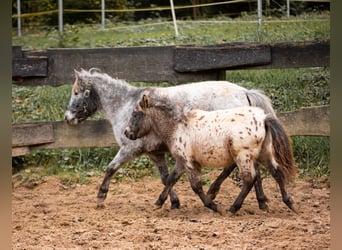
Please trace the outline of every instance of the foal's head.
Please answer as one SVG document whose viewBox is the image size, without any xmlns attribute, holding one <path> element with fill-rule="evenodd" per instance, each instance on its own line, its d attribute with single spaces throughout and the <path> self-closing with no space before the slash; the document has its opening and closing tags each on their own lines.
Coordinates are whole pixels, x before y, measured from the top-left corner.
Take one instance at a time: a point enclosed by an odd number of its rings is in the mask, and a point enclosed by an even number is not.
<svg viewBox="0 0 342 250">
<path fill-rule="evenodd" d="M 134 140 L 135 140 L 142 137 L 150 132 L 151 128 L 151 121 L 146 114 L 146 109 L 147 109 L 151 106 L 149 98 L 145 95 L 144 94 L 141 100 L 140 100 L 138 104 L 134 109 L 132 113 L 129 121 L 124 133 L 129 139 Z"/>
<path fill-rule="evenodd" d="M 95 69 L 93 68 L 88 71 L 81 69 L 80 73 L 79 71 L 74 70 L 75 74 L 75 81 L 73 85 L 72 90 L 71 98 L 69 104 L 65 113 L 65 119 L 69 125 L 75 125 L 85 120 L 92 115 L 98 110 L 99 106 L 99 99 L 98 95 L 94 89 L 92 83 L 92 74 Z"/>
<path fill-rule="evenodd" d="M 167 99 L 144 94 L 133 111 L 127 126 L 125 130 L 125 134 L 129 139 L 134 140 L 142 137 L 148 134 L 151 130 L 156 129 L 156 127 L 160 128 L 160 124 L 167 124 L 167 130 L 171 131 L 172 124 L 171 120 L 176 120 L 176 117 L 174 116 L 175 106 L 170 104 Z M 154 126 L 152 125 L 159 124 L 159 126 Z M 161 131 L 153 131 L 156 132 L 163 132 Z"/>
</svg>

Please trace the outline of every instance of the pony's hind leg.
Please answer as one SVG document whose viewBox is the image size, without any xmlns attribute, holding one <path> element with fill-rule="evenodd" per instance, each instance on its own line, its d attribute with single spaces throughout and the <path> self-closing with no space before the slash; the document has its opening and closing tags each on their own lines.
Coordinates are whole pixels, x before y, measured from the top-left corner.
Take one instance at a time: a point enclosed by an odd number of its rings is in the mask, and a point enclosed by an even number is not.
<svg viewBox="0 0 342 250">
<path fill-rule="evenodd" d="M 254 185 L 257 200 L 259 205 L 259 209 L 266 211 L 268 211 L 268 206 L 266 202 L 268 201 L 268 199 L 266 195 L 264 193 L 262 185 L 261 173 L 260 172 L 258 163 L 255 163 L 254 166 L 256 174 Z"/>
<path fill-rule="evenodd" d="M 213 201 L 216 197 L 216 196 L 220 189 L 220 187 L 223 182 L 231 173 L 237 166 L 238 165 L 234 164 L 224 169 L 223 170 L 217 178 L 211 185 L 207 193 L 208 197 L 212 199 Z M 256 179 L 254 185 L 255 190 L 258 203 L 261 210 L 268 211 L 268 207 L 266 203 L 268 199 L 264 193 L 262 185 L 262 181 L 258 164 L 256 163 L 255 162 Z"/>
<path fill-rule="evenodd" d="M 159 172 L 161 180 L 164 185 L 166 185 L 169 174 L 168 168 L 166 163 L 164 153 L 155 153 L 151 154 L 148 154 L 150 158 L 153 162 L 155 166 L 156 166 Z M 171 189 L 169 193 L 171 202 L 171 209 L 179 208 L 180 207 L 180 203 L 179 199 L 173 189 Z"/>
<path fill-rule="evenodd" d="M 266 165 L 271 174 L 278 184 L 281 192 L 282 198 L 282 200 L 286 205 L 288 207 L 293 211 L 296 213 L 297 213 L 297 209 L 295 207 L 294 203 L 292 199 L 288 194 L 286 190 L 285 183 L 285 178 L 283 172 L 280 171 L 279 168 L 274 167 L 271 162 L 268 162 Z"/>
</svg>

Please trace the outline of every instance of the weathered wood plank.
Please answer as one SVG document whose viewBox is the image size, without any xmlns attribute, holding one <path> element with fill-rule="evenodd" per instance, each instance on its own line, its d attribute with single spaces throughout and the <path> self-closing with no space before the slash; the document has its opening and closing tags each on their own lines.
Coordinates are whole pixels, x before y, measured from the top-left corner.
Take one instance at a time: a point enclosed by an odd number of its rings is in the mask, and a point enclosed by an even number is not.
<svg viewBox="0 0 342 250">
<path fill-rule="evenodd" d="M 98 68 L 110 75 L 110 76 L 130 81 L 149 82 L 169 82 L 174 83 L 206 80 L 219 78 L 219 71 L 211 72 L 183 73 L 175 72 L 173 68 L 173 46 L 167 46 L 163 47 L 142 47 L 87 49 L 51 49 L 44 51 L 25 52 L 25 55 L 36 56 L 47 56 L 48 60 L 48 74 L 46 78 L 22 78 L 22 82 L 17 84 L 34 85 L 48 85 L 57 86 L 65 84 L 71 84 L 74 80 L 73 68 L 78 69 L 82 68 L 87 69 L 94 67 Z"/>
<path fill-rule="evenodd" d="M 112 76 L 130 81 L 183 83 L 188 82 L 222 79 L 224 70 L 246 69 L 282 68 L 305 67 L 320 67 L 329 66 L 330 54 L 330 40 L 319 41 L 280 43 L 239 43 L 200 47 L 196 46 L 173 46 L 141 47 L 78 49 L 51 49 L 40 51 L 20 51 L 17 47 L 12 49 L 16 52 L 13 56 L 13 76 L 16 84 L 27 85 L 47 85 L 58 86 L 72 83 L 74 79 L 73 69 L 97 67 Z"/>
<path fill-rule="evenodd" d="M 268 43 L 270 44 L 258 43 L 243 43 L 223 44 L 216 46 L 179 46 L 175 48 L 175 64 L 174 69 L 178 72 L 194 72 L 207 70 L 220 69 L 232 70 L 233 69 L 261 69 L 270 68 L 274 69 L 279 68 L 312 67 L 320 67 L 329 66 L 330 56 L 330 40 L 323 40 L 325 41 L 294 42 Z"/>
<path fill-rule="evenodd" d="M 29 146 L 40 144 L 50 143 L 54 141 L 54 133 L 52 124 L 48 123 L 27 123 L 23 124 L 16 124 L 12 125 L 12 147 L 16 147 Z"/>
<path fill-rule="evenodd" d="M 17 79 L 23 77 L 47 77 L 48 73 L 48 65 L 47 58 L 45 57 L 31 57 L 29 58 L 14 58 L 12 61 L 12 78 Z"/>
<path fill-rule="evenodd" d="M 115 140 L 110 123 L 106 120 L 88 120 L 76 126 L 69 126 L 63 121 L 47 123 L 25 124 L 16 124 L 12 126 L 17 130 L 13 134 L 12 143 L 12 156 L 30 153 L 31 150 L 38 149 L 72 148 L 79 147 L 105 147 L 118 146 Z M 304 135 L 330 136 L 330 106 L 319 106 L 317 107 L 308 107 L 289 112 L 282 112 L 277 114 L 284 127 L 290 136 L 299 135 Z M 44 128 L 49 128 L 49 133 L 43 133 L 48 136 L 44 140 L 44 135 L 40 135 L 35 132 L 33 133 L 29 131 L 41 131 Z M 22 138 L 17 137 L 21 135 L 17 132 L 21 130 Z M 53 141 L 51 138 L 51 129 L 53 132 Z"/>
<path fill-rule="evenodd" d="M 330 136 L 330 106 L 318 106 L 316 107 L 305 107 L 298 110 L 293 111 L 289 112 L 282 112 L 277 114 L 282 123 L 286 129 L 289 136 L 297 135 L 314 136 Z"/>
<path fill-rule="evenodd" d="M 271 49 L 269 45 L 265 44 L 228 44 L 225 46 L 204 46 L 200 47 L 196 46 L 178 46 L 175 50 L 175 64 L 174 69 L 178 72 L 189 72 L 209 70 L 220 69 L 226 69 L 235 67 L 263 65 L 271 63 Z"/>
<path fill-rule="evenodd" d="M 330 64 L 330 40 L 325 40 L 323 41 L 310 41 L 290 43 L 275 43 L 271 44 L 272 56 L 272 64 L 263 66 L 257 66 L 254 68 L 287 68 L 310 67 L 328 67 Z"/>
<path fill-rule="evenodd" d="M 42 148 L 46 149 L 61 148 L 86 147 L 104 147 L 117 146 L 110 123 L 106 120 L 88 120 L 76 126 L 70 126 L 63 121 L 56 122 L 52 123 L 53 127 L 54 135 L 54 139 L 53 143 L 49 143 L 44 145 L 38 145 L 31 148 L 36 149 Z"/>
<path fill-rule="evenodd" d="M 30 147 L 26 146 L 28 147 L 23 146 L 25 147 L 12 147 L 12 157 L 13 157 L 29 154 L 30 152 Z"/>
</svg>

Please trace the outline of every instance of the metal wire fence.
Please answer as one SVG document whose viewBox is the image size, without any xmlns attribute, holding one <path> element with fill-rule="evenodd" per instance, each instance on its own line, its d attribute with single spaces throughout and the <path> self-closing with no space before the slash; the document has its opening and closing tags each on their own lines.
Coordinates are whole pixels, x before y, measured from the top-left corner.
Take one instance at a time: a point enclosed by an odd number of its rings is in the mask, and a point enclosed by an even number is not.
<svg viewBox="0 0 342 250">
<path fill-rule="evenodd" d="M 176 15 L 176 11 L 180 10 L 196 8 L 204 8 L 214 6 L 234 4 L 246 2 L 245 3 L 257 2 L 257 9 L 253 13 L 253 14 L 257 13 L 257 19 L 259 30 L 261 27 L 262 21 L 262 17 L 263 5 L 262 0 L 233 0 L 218 2 L 176 6 L 178 5 L 174 5 L 172 0 L 170 0 L 170 6 L 157 6 L 141 8 L 134 8 L 120 9 L 106 8 L 105 4 L 105 0 L 101 0 L 101 4 L 98 9 L 71 9 L 63 8 L 63 0 L 58 0 L 58 8 L 50 10 L 36 12 L 26 13 L 21 13 L 21 0 L 17 0 L 17 13 L 12 13 L 12 19 L 17 21 L 17 35 L 20 36 L 22 35 L 22 19 L 57 14 L 58 18 L 58 29 L 60 34 L 63 34 L 63 25 L 64 27 L 63 16 L 64 14 L 77 13 L 101 13 L 101 29 L 105 29 L 105 24 L 106 14 L 113 13 L 147 12 L 166 11 L 170 11 L 172 14 L 172 19 L 175 30 L 175 34 L 177 37 L 178 33 Z M 330 3 L 330 0 L 286 0 L 286 9 L 287 17 L 291 16 L 290 15 L 290 2 L 303 2 L 326 3 Z M 270 1 L 266 0 L 266 3 Z"/>
</svg>

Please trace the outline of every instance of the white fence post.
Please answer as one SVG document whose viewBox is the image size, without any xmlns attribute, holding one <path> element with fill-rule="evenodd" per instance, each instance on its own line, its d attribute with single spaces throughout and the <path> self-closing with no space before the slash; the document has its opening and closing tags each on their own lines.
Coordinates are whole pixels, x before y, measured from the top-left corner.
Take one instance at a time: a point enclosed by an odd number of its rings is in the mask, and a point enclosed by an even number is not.
<svg viewBox="0 0 342 250">
<path fill-rule="evenodd" d="M 17 33 L 20 38 L 21 34 L 21 0 L 17 0 L 17 14 L 18 16 L 17 21 L 18 33 Z"/>
<path fill-rule="evenodd" d="M 58 21 L 59 27 L 59 32 L 61 36 L 63 33 L 63 0 L 58 0 L 58 17 L 59 17 Z"/>
<path fill-rule="evenodd" d="M 173 0 L 170 0 L 171 11 L 172 15 L 173 21 L 175 32 L 176 37 L 178 37 L 178 29 L 176 21 L 176 19 L 174 7 Z"/>
<path fill-rule="evenodd" d="M 105 27 L 105 0 L 101 0 L 101 28 L 104 29 Z"/>
<path fill-rule="evenodd" d="M 261 31 L 262 17 L 262 0 L 258 0 L 257 2 L 257 6 L 258 12 L 257 10 L 258 14 L 258 30 Z"/>
</svg>

